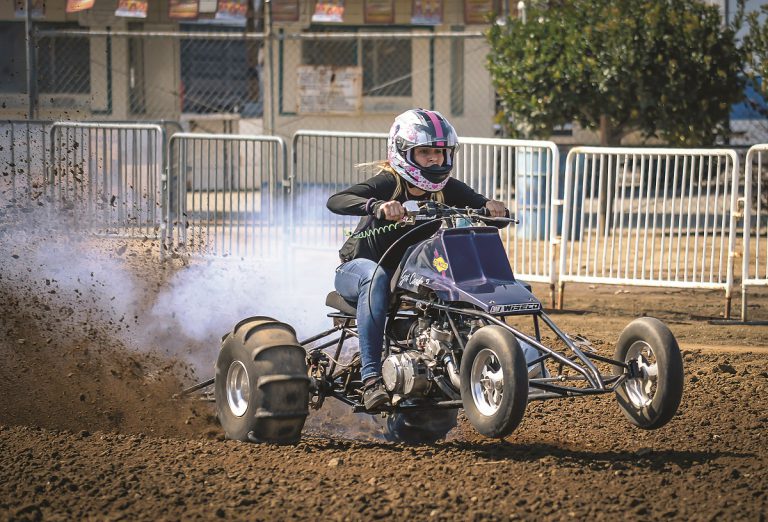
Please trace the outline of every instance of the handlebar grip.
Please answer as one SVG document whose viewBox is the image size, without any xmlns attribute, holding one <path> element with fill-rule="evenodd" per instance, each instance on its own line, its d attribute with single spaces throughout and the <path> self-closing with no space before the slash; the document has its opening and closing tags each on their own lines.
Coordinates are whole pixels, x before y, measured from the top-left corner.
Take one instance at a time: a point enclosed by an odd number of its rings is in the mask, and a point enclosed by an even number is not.
<svg viewBox="0 0 768 522">
<path fill-rule="evenodd" d="M 487 207 L 483 207 L 483 208 L 477 210 L 477 214 L 481 217 L 491 217 L 489 209 Z M 510 218 L 511 213 L 509 209 L 505 207 L 505 216 L 503 217 Z"/>
</svg>

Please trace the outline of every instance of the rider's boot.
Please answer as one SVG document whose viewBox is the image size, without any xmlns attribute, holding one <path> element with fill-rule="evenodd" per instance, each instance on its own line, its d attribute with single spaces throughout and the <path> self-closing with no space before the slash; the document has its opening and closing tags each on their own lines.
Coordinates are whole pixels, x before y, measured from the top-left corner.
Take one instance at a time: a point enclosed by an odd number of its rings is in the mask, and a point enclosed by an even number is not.
<svg viewBox="0 0 768 522">
<path fill-rule="evenodd" d="M 389 402 L 389 396 L 385 389 L 381 378 L 377 377 L 366 380 L 363 392 L 363 402 L 366 409 L 371 410 L 378 408 Z"/>
</svg>

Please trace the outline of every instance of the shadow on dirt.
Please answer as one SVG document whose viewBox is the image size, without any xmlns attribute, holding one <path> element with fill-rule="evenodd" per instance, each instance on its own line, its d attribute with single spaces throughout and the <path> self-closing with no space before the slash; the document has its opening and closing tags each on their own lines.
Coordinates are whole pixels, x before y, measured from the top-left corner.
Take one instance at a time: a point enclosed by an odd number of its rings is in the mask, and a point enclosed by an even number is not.
<svg viewBox="0 0 768 522">
<path fill-rule="evenodd" d="M 592 451 L 585 449 L 570 448 L 549 444 L 518 444 L 502 442 L 482 442 L 452 441 L 429 445 L 316 438 L 308 439 L 303 439 L 299 445 L 305 445 L 315 450 L 328 450 L 361 449 L 406 454 L 411 457 L 421 457 L 428 458 L 441 455 L 448 456 L 457 452 L 465 456 L 472 455 L 480 460 L 500 463 L 506 461 L 531 462 L 568 468 L 577 468 L 588 467 L 594 470 L 609 469 L 613 470 L 626 469 L 663 469 L 673 464 L 685 469 L 719 460 L 735 458 L 743 459 L 756 458 L 755 454 L 746 452 L 716 451 L 654 450 L 645 447 L 635 451 Z"/>
<path fill-rule="evenodd" d="M 545 460 L 561 466 L 579 466 L 602 467 L 616 469 L 616 464 L 620 463 L 628 467 L 655 468 L 670 463 L 678 464 L 682 469 L 724 458 L 754 458 L 755 454 L 729 451 L 703 451 L 655 450 L 644 448 L 633 451 L 593 451 L 585 449 L 569 448 L 549 444 L 519 445 L 511 443 L 482 444 L 467 442 L 453 442 L 445 446 L 464 452 L 472 452 L 479 458 L 497 461 L 507 460 L 524 461 L 540 461 Z"/>
</svg>

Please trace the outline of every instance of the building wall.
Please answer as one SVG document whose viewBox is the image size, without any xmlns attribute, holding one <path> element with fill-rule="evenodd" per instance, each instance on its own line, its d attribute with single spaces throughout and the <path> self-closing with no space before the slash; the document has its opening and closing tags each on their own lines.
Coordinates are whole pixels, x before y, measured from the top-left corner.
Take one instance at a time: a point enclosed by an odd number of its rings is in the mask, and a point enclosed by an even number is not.
<svg viewBox="0 0 768 522">
<path fill-rule="evenodd" d="M 413 40 L 411 52 L 412 74 L 412 95 L 407 97 L 383 98 L 364 96 L 362 113 L 346 115 L 320 115 L 296 114 L 295 103 L 297 96 L 296 69 L 301 63 L 301 41 L 285 40 L 282 46 L 274 46 L 272 57 L 277 66 L 273 77 L 274 85 L 265 84 L 266 98 L 282 96 L 283 104 L 272 114 L 265 112 L 264 128 L 286 138 L 301 128 L 364 132 L 386 132 L 396 114 L 413 107 L 424 107 L 439 110 L 452 121 L 461 136 L 492 136 L 495 96 L 485 62 L 488 49 L 484 38 L 464 39 L 463 75 L 453 78 L 451 67 L 451 42 L 444 38 L 434 38 L 434 49 L 430 51 L 430 41 L 426 39 Z M 488 25 L 465 25 L 464 20 L 464 2 L 446 0 L 444 7 L 443 24 L 434 28 L 434 32 L 458 31 L 472 33 L 483 31 Z M 386 28 L 376 27 L 364 28 L 363 2 L 346 1 L 343 26 L 360 31 L 381 31 Z M 394 25 L 401 31 L 428 31 L 433 29 L 411 25 L 411 0 L 396 0 Z M 304 0 L 299 22 L 275 27 L 288 35 L 311 30 L 318 25 L 311 22 L 314 2 Z M 455 82 L 463 82 L 463 109 L 457 112 L 451 111 L 451 85 Z M 277 105 L 266 102 L 265 107 Z"/>
<path fill-rule="evenodd" d="M 410 97 L 366 97 L 359 113 L 347 115 L 296 115 L 296 67 L 301 64 L 301 41 L 287 39 L 282 47 L 274 46 L 273 86 L 270 90 L 270 68 L 265 65 L 263 72 L 265 97 L 264 130 L 286 137 L 301 128 L 347 131 L 386 132 L 395 114 L 412 107 L 420 106 L 438 109 L 451 119 L 461 135 L 490 136 L 493 132 L 494 95 L 484 63 L 487 47 L 482 39 L 465 40 L 463 61 L 464 73 L 462 77 L 452 77 L 451 42 L 437 38 L 431 48 L 429 40 L 414 40 L 411 48 L 412 78 L 412 93 Z M 89 36 L 90 78 L 87 93 L 39 93 L 37 118 L 42 119 L 195 119 L 194 115 L 182 115 L 180 111 L 182 90 L 180 56 L 182 42 L 177 38 L 146 37 L 142 40 L 143 63 L 130 63 L 129 38 L 122 36 Z M 97 0 L 92 10 L 71 14 L 65 14 L 66 0 L 47 0 L 44 20 L 39 21 L 38 28 L 50 28 L 51 23 L 72 23 L 70 27 L 101 31 L 177 31 L 180 27 L 178 21 L 168 19 L 168 0 L 150 0 L 148 18 L 139 21 L 114 16 L 115 1 Z M 454 30 L 473 32 L 484 30 L 484 25 L 465 25 L 464 20 L 464 2 L 460 0 L 444 0 L 443 25 L 433 28 L 439 32 Z M 1 92 L 0 119 L 21 119 L 26 118 L 27 97 L 24 92 Z M 300 0 L 300 21 L 293 23 L 275 23 L 274 30 L 289 34 L 300 33 L 318 25 L 311 22 L 315 1 Z M 365 27 L 363 2 L 347 0 L 343 24 L 332 24 L 361 31 L 381 30 L 381 27 Z M 143 77 L 146 99 L 151 98 L 152 106 L 143 114 L 134 112 L 129 96 L 131 79 Z M 411 0 L 396 0 L 394 25 L 405 31 L 434 30 L 411 25 Z M 12 0 L 0 1 L 0 21 L 14 21 L 23 27 L 24 19 L 16 18 Z M 451 94 L 453 82 L 463 82 L 463 107 L 454 113 L 451 109 Z M 60 66 L 67 57 L 68 38 L 56 38 L 57 60 Z M 283 109 L 269 113 L 270 94 L 287 102 Z M 206 26 L 206 30 L 216 31 L 216 26 Z"/>
</svg>

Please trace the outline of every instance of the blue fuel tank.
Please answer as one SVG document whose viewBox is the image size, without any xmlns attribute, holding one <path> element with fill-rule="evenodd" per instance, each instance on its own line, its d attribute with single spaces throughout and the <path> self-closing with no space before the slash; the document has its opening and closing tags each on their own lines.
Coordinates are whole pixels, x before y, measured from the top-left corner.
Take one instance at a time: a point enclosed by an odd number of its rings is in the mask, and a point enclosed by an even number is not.
<svg viewBox="0 0 768 522">
<path fill-rule="evenodd" d="M 432 237 L 409 248 L 401 262 L 397 287 L 410 292 L 418 292 L 420 287 L 432 289 L 440 300 L 451 303 L 467 303 L 493 315 L 529 314 L 541 310 L 541 304 L 525 286 L 515 278 L 497 228 L 491 227 L 442 228 Z"/>
</svg>

